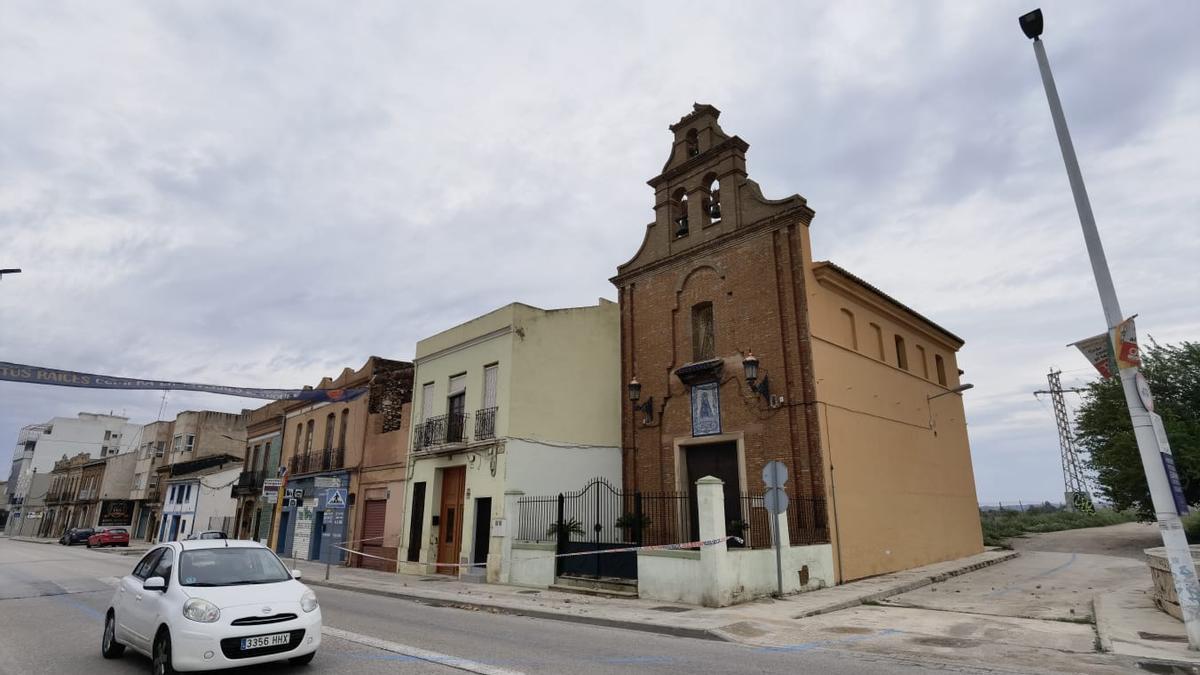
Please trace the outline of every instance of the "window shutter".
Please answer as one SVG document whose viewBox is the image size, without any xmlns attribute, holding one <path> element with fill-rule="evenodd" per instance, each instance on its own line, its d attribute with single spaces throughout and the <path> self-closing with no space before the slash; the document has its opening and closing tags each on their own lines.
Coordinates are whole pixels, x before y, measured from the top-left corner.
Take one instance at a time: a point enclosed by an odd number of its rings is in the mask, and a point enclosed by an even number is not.
<svg viewBox="0 0 1200 675">
<path fill-rule="evenodd" d="M 451 377 L 449 383 L 448 396 L 452 396 L 466 390 L 466 376 L 464 374 Z"/>
<path fill-rule="evenodd" d="M 428 383 L 423 386 L 422 401 L 422 419 L 429 419 L 432 415 L 433 407 L 434 385 L 433 383 Z"/>
<path fill-rule="evenodd" d="M 484 368 L 483 397 L 483 409 L 495 408 L 497 404 L 497 389 L 498 365 L 491 365 Z"/>
</svg>

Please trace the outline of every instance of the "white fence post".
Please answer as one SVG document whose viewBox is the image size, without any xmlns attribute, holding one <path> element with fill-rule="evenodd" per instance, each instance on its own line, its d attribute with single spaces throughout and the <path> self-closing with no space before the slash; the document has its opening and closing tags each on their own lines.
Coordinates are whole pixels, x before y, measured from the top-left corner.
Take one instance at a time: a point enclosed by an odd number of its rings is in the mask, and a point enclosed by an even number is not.
<svg viewBox="0 0 1200 675">
<path fill-rule="evenodd" d="M 732 590 L 726 585 L 728 558 L 727 544 L 724 540 L 726 529 L 724 502 L 724 484 L 722 480 L 711 476 L 706 476 L 696 481 L 699 534 L 700 541 L 722 540 L 718 544 L 700 547 L 700 554 L 704 589 L 702 595 L 702 605 L 709 607 L 722 607 L 732 603 Z"/>
<path fill-rule="evenodd" d="M 525 493 L 520 490 L 506 490 L 504 494 L 504 509 L 502 515 L 504 523 L 503 529 L 504 533 L 501 545 L 500 559 L 495 579 L 492 578 L 493 565 L 488 565 L 488 582 L 510 584 L 512 561 L 512 547 L 518 533 L 520 513 L 519 500 Z"/>
</svg>

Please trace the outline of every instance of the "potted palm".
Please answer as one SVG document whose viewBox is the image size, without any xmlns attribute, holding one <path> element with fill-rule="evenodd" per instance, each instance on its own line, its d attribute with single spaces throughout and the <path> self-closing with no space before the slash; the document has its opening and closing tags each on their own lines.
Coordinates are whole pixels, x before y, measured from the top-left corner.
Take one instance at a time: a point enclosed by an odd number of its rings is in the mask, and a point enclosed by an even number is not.
<svg viewBox="0 0 1200 675">
<path fill-rule="evenodd" d="M 645 514 L 625 513 L 615 521 L 614 526 L 623 531 L 625 541 L 634 541 L 637 533 L 646 531 L 651 526 L 651 519 Z"/>
</svg>

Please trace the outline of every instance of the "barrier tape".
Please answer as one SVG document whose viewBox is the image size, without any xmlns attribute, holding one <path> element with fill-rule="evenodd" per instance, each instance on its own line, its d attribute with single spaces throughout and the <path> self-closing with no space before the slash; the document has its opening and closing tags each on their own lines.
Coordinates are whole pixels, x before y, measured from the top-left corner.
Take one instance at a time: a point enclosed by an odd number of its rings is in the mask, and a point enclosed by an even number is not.
<svg viewBox="0 0 1200 675">
<path fill-rule="evenodd" d="M 683 550 L 696 549 L 706 546 L 713 546 L 732 540 L 740 544 L 745 542 L 740 538 L 732 535 L 719 538 L 674 544 L 637 546 L 606 549 L 598 551 L 576 552 L 534 557 L 524 560 L 542 560 L 578 556 L 628 552 L 660 550 Z M 402 561 L 364 553 L 340 546 L 333 547 L 355 555 L 391 562 L 400 562 Z M 440 567 L 477 567 L 486 566 L 488 563 L 423 563 Z"/>
</svg>

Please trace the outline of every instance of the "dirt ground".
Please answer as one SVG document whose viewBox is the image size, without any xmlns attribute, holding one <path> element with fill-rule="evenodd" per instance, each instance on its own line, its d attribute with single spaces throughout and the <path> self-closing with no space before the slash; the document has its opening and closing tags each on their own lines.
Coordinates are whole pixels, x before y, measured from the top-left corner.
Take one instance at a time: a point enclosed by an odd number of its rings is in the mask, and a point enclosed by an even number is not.
<svg viewBox="0 0 1200 675">
<path fill-rule="evenodd" d="M 1025 552 L 1056 552 L 1116 556 L 1144 561 L 1142 550 L 1163 545 L 1157 525 L 1150 523 L 1125 523 L 1112 526 L 1036 534 L 1014 538 L 1008 541 L 1014 550 Z"/>
</svg>

